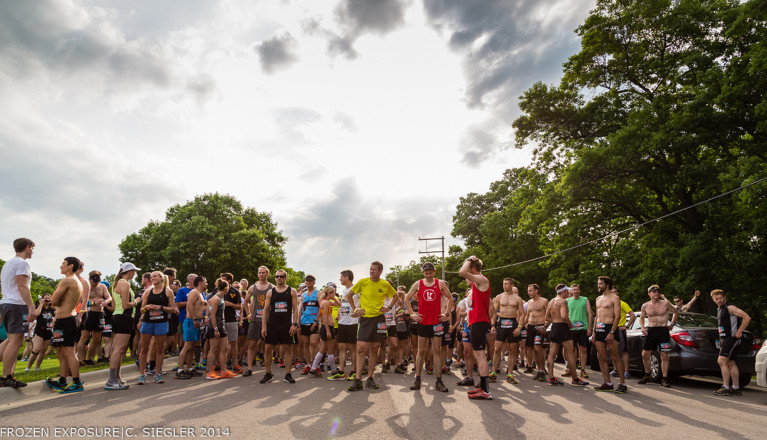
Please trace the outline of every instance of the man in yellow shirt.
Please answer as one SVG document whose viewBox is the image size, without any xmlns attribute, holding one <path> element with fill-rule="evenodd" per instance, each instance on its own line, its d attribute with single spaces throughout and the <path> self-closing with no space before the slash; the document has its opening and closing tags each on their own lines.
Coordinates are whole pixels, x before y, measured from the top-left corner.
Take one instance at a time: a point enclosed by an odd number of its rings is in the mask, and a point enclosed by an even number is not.
<svg viewBox="0 0 767 440">
<path fill-rule="evenodd" d="M 356 379 L 348 388 L 349 391 L 363 390 L 363 384 L 361 378 L 366 355 L 368 355 L 368 376 L 365 383 L 368 388 L 377 389 L 378 385 L 374 381 L 372 377 L 381 344 L 387 336 L 387 328 L 384 314 L 395 307 L 400 301 L 393 286 L 387 280 L 379 278 L 384 270 L 381 262 L 375 261 L 371 263 L 369 271 L 370 277 L 359 280 L 350 290 L 347 294 L 347 299 L 353 311 L 352 315 L 359 318 L 357 346 Z M 395 299 L 389 306 L 384 306 L 384 301 L 386 297 Z M 359 294 L 360 303 L 358 308 L 354 298 L 355 293 Z"/>
<path fill-rule="evenodd" d="M 622 300 L 620 300 L 621 313 L 618 325 L 618 331 L 616 337 L 619 344 L 619 352 L 621 354 L 625 371 L 623 373 L 625 378 L 629 378 L 629 356 L 627 344 L 627 328 L 630 328 L 633 324 L 637 316 L 633 312 L 631 307 L 627 303 Z M 612 292 L 614 294 L 620 298 L 620 294 L 617 288 L 613 287 Z M 616 378 L 618 376 L 618 372 L 614 369 L 609 373 Z M 628 313 L 630 317 L 628 325 L 626 323 Z"/>
</svg>

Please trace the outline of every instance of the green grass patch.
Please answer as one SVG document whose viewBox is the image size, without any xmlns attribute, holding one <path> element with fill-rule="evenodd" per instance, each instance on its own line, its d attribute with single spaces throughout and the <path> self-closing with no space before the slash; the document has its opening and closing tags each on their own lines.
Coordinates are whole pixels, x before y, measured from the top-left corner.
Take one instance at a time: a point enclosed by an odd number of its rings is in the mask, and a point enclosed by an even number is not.
<svg viewBox="0 0 767 440">
<path fill-rule="evenodd" d="M 48 377 L 56 377 L 60 372 L 60 367 L 58 358 L 53 354 L 46 357 L 42 363 L 39 371 L 34 371 L 34 364 L 29 372 L 24 371 L 27 366 L 27 362 L 17 361 L 15 372 L 16 378 L 24 382 L 32 382 L 42 380 Z M 105 362 L 99 362 L 94 365 L 80 366 L 80 374 L 87 372 L 101 370 L 109 368 L 109 364 Z M 131 358 L 127 356 L 123 358 L 122 366 L 134 363 Z"/>
</svg>

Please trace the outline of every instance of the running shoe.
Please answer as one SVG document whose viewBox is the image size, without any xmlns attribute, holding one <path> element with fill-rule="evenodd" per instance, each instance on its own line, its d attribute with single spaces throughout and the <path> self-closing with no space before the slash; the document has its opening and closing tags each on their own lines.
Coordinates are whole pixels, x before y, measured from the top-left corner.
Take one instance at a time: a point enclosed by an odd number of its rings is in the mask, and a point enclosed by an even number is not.
<svg viewBox="0 0 767 440">
<path fill-rule="evenodd" d="M 478 400 L 492 400 L 492 395 L 489 393 L 485 392 L 480 389 L 480 391 L 476 393 L 469 394 L 468 397 L 469 399 Z"/>
<path fill-rule="evenodd" d="M 585 386 L 589 385 L 589 382 L 584 381 L 579 378 L 575 377 L 577 378 L 572 379 L 571 384 L 571 386 L 575 387 L 580 386 Z"/>
<path fill-rule="evenodd" d="M 741 388 L 732 388 L 729 390 L 731 396 L 742 396 L 742 393 Z"/>
<path fill-rule="evenodd" d="M 622 394 L 628 393 L 627 392 L 627 386 L 624 384 L 619 384 L 617 388 L 616 390 L 615 388 L 615 393 Z"/>
<path fill-rule="evenodd" d="M 553 386 L 559 385 L 563 385 L 565 384 L 558 379 L 559 378 L 554 377 L 550 377 L 546 382 L 548 385 Z"/>
<path fill-rule="evenodd" d="M 606 383 L 604 383 L 600 386 L 595 386 L 595 391 L 602 392 L 613 392 L 614 390 L 613 386 Z"/>
<path fill-rule="evenodd" d="M 652 381 L 653 380 L 652 376 L 648 375 L 646 375 L 640 379 L 637 383 L 640 384 L 645 384 Z"/>
<path fill-rule="evenodd" d="M 541 382 L 546 382 L 546 373 L 544 372 L 539 372 L 539 375 L 537 380 Z"/>
<path fill-rule="evenodd" d="M 0 379 L 0 387 L 8 387 L 16 389 L 25 387 L 28 385 L 27 384 L 18 380 L 12 375 L 8 378 L 4 378 Z"/>
<path fill-rule="evenodd" d="M 390 364 L 387 363 L 382 365 L 382 373 L 386 373 L 389 372 L 390 368 Z"/>
<path fill-rule="evenodd" d="M 533 371 L 532 367 L 528 366 L 528 368 L 527 366 L 523 372 L 526 374 L 530 374 L 534 372 Z"/>
<path fill-rule="evenodd" d="M 725 386 L 720 387 L 720 388 L 713 392 L 714 395 L 723 396 L 727 396 L 731 395 L 731 391 L 733 390 L 723 387 Z"/>
<path fill-rule="evenodd" d="M 26 368 L 25 368 L 24 372 L 29 372 L 30 370 L 30 368 L 28 367 Z"/>
<path fill-rule="evenodd" d="M 179 370 L 181 371 L 176 371 L 176 374 L 174 375 L 174 379 L 191 379 L 191 375 L 185 371 L 183 370 Z"/>
<path fill-rule="evenodd" d="M 420 378 L 416 378 L 414 382 L 410 387 L 410 390 L 420 390 L 421 386 L 421 380 Z"/>
<path fill-rule="evenodd" d="M 469 386 L 473 387 L 475 383 L 474 382 L 473 378 L 472 378 L 467 377 L 462 380 L 457 382 L 457 385 L 460 386 Z"/>
<path fill-rule="evenodd" d="M 663 378 L 661 382 L 661 386 L 665 388 L 669 388 L 671 387 L 669 382 L 668 379 L 664 378 Z"/>
<path fill-rule="evenodd" d="M 286 374 L 283 381 L 286 383 L 294 384 L 295 382 L 295 381 L 290 373 Z"/>
<path fill-rule="evenodd" d="M 336 373 L 331 376 L 327 377 L 327 380 L 332 381 L 340 381 L 345 380 L 346 376 L 345 374 L 340 372 L 341 371 L 337 371 Z"/>
<path fill-rule="evenodd" d="M 129 386 L 118 381 L 114 381 L 110 382 L 107 382 L 104 388 L 106 390 L 124 390 L 129 388 Z"/>
<path fill-rule="evenodd" d="M 497 380 L 497 375 L 494 371 L 490 373 L 488 377 L 491 382 L 496 382 Z"/>
<path fill-rule="evenodd" d="M 403 374 L 406 372 L 401 365 L 397 365 L 394 370 L 395 373 L 398 374 Z"/>
<path fill-rule="evenodd" d="M 261 384 L 263 384 L 271 382 L 274 378 L 274 377 L 271 372 L 266 372 L 264 376 L 260 381 Z"/>
<path fill-rule="evenodd" d="M 570 371 L 569 369 L 564 372 L 566 373 L 563 373 L 563 377 L 571 377 L 572 375 L 571 369 Z"/>
<path fill-rule="evenodd" d="M 233 378 L 237 376 L 235 373 L 230 370 L 226 369 L 228 370 L 224 370 L 220 375 L 221 378 Z"/>
<path fill-rule="evenodd" d="M 449 375 L 451 375 L 452 374 L 448 367 L 443 367 L 442 370 L 442 374 Z"/>
<path fill-rule="evenodd" d="M 155 376 L 154 381 L 157 385 L 158 384 L 164 383 L 164 379 L 163 379 L 162 375 L 158 374 L 156 375 Z"/>
<path fill-rule="evenodd" d="M 252 371 L 250 368 L 242 373 L 243 377 L 248 377 L 252 375 Z"/>
<path fill-rule="evenodd" d="M 146 369 L 145 373 L 149 376 L 156 375 L 157 373 L 155 369 Z"/>
<path fill-rule="evenodd" d="M 518 384 L 519 382 L 517 379 L 516 380 L 512 374 L 507 374 L 506 381 L 507 383 L 514 384 Z"/>
<path fill-rule="evenodd" d="M 45 381 L 46 385 L 52 389 L 56 391 L 57 391 L 61 390 L 65 385 L 66 387 L 66 382 L 62 382 L 58 379 L 57 379 L 49 377 L 45 379 Z M 5 381 L 8 379 L 2 378 L 1 381 Z"/>
<path fill-rule="evenodd" d="M 144 385 L 146 380 L 146 377 L 143 373 L 142 375 L 140 375 L 137 381 L 137 384 L 140 385 Z"/>
<path fill-rule="evenodd" d="M 438 391 L 443 392 L 448 392 L 448 390 L 447 388 L 441 380 L 438 380 L 435 385 L 435 389 Z"/>
<path fill-rule="evenodd" d="M 58 391 L 60 393 L 65 394 L 84 391 L 84 388 L 82 382 L 78 383 L 71 382 L 65 387 Z"/>
<path fill-rule="evenodd" d="M 619 374 L 618 373 L 616 370 L 612 370 L 610 373 L 610 376 L 614 377 L 618 377 Z"/>
<path fill-rule="evenodd" d="M 430 365 L 427 369 L 427 374 L 432 375 L 433 373 L 433 369 Z"/>
<path fill-rule="evenodd" d="M 206 374 L 206 379 L 209 380 L 216 380 L 220 379 L 220 377 L 215 371 L 211 371 Z"/>
<path fill-rule="evenodd" d="M 243 369 L 238 365 L 235 365 L 231 371 L 236 374 L 241 374 L 243 373 Z"/>
<path fill-rule="evenodd" d="M 585 369 L 582 369 L 580 375 L 580 377 L 586 379 L 584 378 L 589 378 L 589 377 Z"/>
<path fill-rule="evenodd" d="M 194 367 L 195 370 L 206 370 L 206 366 L 201 363 L 197 363 Z"/>
<path fill-rule="evenodd" d="M 375 389 L 379 389 L 379 387 L 375 382 L 372 377 L 370 377 L 366 380 L 365 385 L 368 388 Z"/>
<path fill-rule="evenodd" d="M 352 384 L 348 387 L 347 386 L 347 390 L 351 392 L 361 390 L 365 389 L 364 388 L 362 380 L 354 379 Z"/>
<path fill-rule="evenodd" d="M 171 371 L 178 371 L 179 367 L 179 364 L 178 364 L 174 367 L 173 367 Z"/>
<path fill-rule="evenodd" d="M 318 369 L 313 369 L 309 371 L 309 375 L 314 376 L 312 377 L 322 378 L 323 376 L 322 372 Z"/>
<path fill-rule="evenodd" d="M 301 374 L 304 375 L 308 375 L 308 374 L 311 370 L 311 366 L 309 366 L 307 365 L 303 370 Z"/>
<path fill-rule="evenodd" d="M 355 372 L 351 372 L 346 378 L 347 381 L 352 381 L 356 380 L 356 376 Z"/>
<path fill-rule="evenodd" d="M 280 359 L 279 366 L 281 368 L 285 368 L 285 364 L 284 359 Z"/>
</svg>

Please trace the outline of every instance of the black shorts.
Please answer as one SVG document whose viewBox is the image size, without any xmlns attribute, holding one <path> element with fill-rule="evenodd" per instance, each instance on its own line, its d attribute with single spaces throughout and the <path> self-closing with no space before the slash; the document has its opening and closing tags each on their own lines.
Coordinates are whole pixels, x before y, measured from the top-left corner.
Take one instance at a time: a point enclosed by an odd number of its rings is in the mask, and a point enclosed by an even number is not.
<svg viewBox="0 0 767 440">
<path fill-rule="evenodd" d="M 417 333 L 419 337 L 428 338 L 432 338 L 439 337 L 444 340 L 444 336 L 446 332 L 446 326 L 442 323 L 439 323 L 431 325 L 418 324 L 418 329 Z"/>
<path fill-rule="evenodd" d="M 732 337 L 725 337 L 720 339 L 720 349 L 719 356 L 731 359 L 735 358 L 737 355 L 737 350 L 740 345 L 740 339 Z"/>
<path fill-rule="evenodd" d="M 541 324 L 537 325 L 529 324 L 527 327 L 526 346 L 530 348 L 534 348 L 536 346 L 540 346 L 542 347 L 545 341 L 545 334 L 540 332 L 538 329 L 541 328 L 546 328 Z"/>
<path fill-rule="evenodd" d="M 113 316 L 115 316 L 111 313 L 106 313 L 105 311 L 105 321 L 104 328 L 102 333 L 102 337 L 105 338 L 112 338 L 113 336 Z"/>
<path fill-rule="evenodd" d="M 396 325 L 391 325 L 393 326 L 387 326 L 387 337 L 391 338 L 395 338 L 397 336 Z"/>
<path fill-rule="evenodd" d="M 219 323 L 218 325 L 219 339 L 226 339 L 227 337 L 227 333 L 225 327 L 225 323 Z M 215 332 L 212 326 L 208 325 L 208 326 L 205 333 L 206 334 L 206 338 L 212 339 L 212 340 L 216 338 L 215 333 Z"/>
<path fill-rule="evenodd" d="M 173 336 L 177 334 L 178 333 L 179 323 L 179 315 L 178 315 L 171 313 L 169 316 L 168 320 L 169 326 L 167 336 Z"/>
<path fill-rule="evenodd" d="M 643 345 L 643 350 L 650 351 L 658 349 L 662 352 L 667 352 L 671 351 L 670 340 L 670 334 L 669 329 L 665 326 L 660 327 L 647 327 L 647 335 Z"/>
<path fill-rule="evenodd" d="M 408 331 L 411 336 L 418 336 L 418 324 L 416 323 L 411 323 L 408 328 Z"/>
<path fill-rule="evenodd" d="M 511 343 L 516 343 L 520 341 L 521 337 L 519 336 L 514 336 L 514 331 L 518 328 L 518 323 L 515 318 L 511 318 L 499 317 L 496 321 L 496 342 Z"/>
<path fill-rule="evenodd" d="M 104 328 L 105 322 L 105 316 L 103 312 L 87 311 L 87 317 L 83 325 L 82 329 L 87 331 L 96 332 L 102 332 Z"/>
<path fill-rule="evenodd" d="M 133 333 L 133 321 L 131 316 L 127 315 L 118 314 L 113 316 L 112 321 L 112 331 L 113 335 L 121 334 L 125 334 L 129 335 Z"/>
<path fill-rule="evenodd" d="M 320 326 L 318 324 L 314 326 L 314 330 L 311 329 L 313 324 L 307 325 L 301 324 L 300 327 L 300 335 L 303 336 L 310 336 L 313 334 L 317 334 L 319 331 L 318 327 Z"/>
<path fill-rule="evenodd" d="M 265 339 L 264 337 L 265 344 L 274 346 L 275 345 L 286 345 L 293 344 L 294 338 L 290 335 L 291 325 L 289 321 L 284 322 L 278 321 L 268 321 L 266 325 L 267 333 Z"/>
<path fill-rule="evenodd" d="M 408 340 L 410 336 L 409 331 L 405 330 L 407 331 L 399 331 L 396 333 L 398 341 L 404 341 Z"/>
<path fill-rule="evenodd" d="M 249 333 L 247 333 L 248 325 L 249 325 L 248 321 L 240 321 L 241 326 L 238 326 L 238 336 L 241 337 L 245 336 Z"/>
<path fill-rule="evenodd" d="M 448 348 L 452 349 L 455 348 L 455 345 L 458 338 L 458 333 L 457 329 L 454 329 L 450 334 L 450 339 L 448 344 Z"/>
<path fill-rule="evenodd" d="M 578 345 L 584 347 L 588 347 L 588 339 L 587 330 L 572 330 L 571 328 L 570 332 L 573 342 Z"/>
<path fill-rule="evenodd" d="M 66 318 L 58 319 L 54 322 L 53 334 L 50 345 L 53 347 L 74 347 L 75 343 L 75 336 L 79 333 L 77 323 L 75 317 L 70 317 Z"/>
<path fill-rule="evenodd" d="M 375 317 L 367 318 L 363 317 L 359 318 L 359 326 L 357 340 L 360 342 L 367 342 L 382 343 L 386 338 L 387 332 L 387 328 L 384 315 L 380 315 Z"/>
<path fill-rule="evenodd" d="M 339 324 L 337 331 L 337 342 L 347 344 L 355 344 L 357 341 L 358 324 L 353 324 L 349 325 Z"/>
<path fill-rule="evenodd" d="M 443 337 L 441 345 L 444 346 L 449 346 L 453 340 L 453 336 L 451 332 L 450 331 L 450 325 L 448 321 L 442 322 L 442 324 L 444 329 L 443 333 Z"/>
<path fill-rule="evenodd" d="M 471 341 L 472 349 L 475 351 L 480 351 L 486 349 L 486 336 L 490 328 L 490 323 L 486 321 L 480 321 L 482 322 L 477 322 L 469 326 Z"/>
<path fill-rule="evenodd" d="M 328 335 L 325 324 L 324 326 L 323 324 L 320 329 L 320 337 L 322 341 L 335 340 L 336 338 L 336 331 L 334 327 L 329 327 L 330 331 L 330 335 Z"/>
<path fill-rule="evenodd" d="M 34 335 L 39 337 L 45 341 L 52 339 L 53 332 L 44 328 L 40 329 L 37 325 L 34 330 Z"/>
<path fill-rule="evenodd" d="M 569 326 L 565 323 L 552 323 L 550 331 L 550 341 L 556 343 L 560 344 L 564 342 L 572 339 L 570 333 Z"/>
<path fill-rule="evenodd" d="M 594 332 L 594 342 L 601 342 L 605 343 L 608 335 L 609 335 L 612 328 L 612 324 L 608 324 L 596 322 Z M 616 336 L 616 341 L 619 336 Z"/>
</svg>

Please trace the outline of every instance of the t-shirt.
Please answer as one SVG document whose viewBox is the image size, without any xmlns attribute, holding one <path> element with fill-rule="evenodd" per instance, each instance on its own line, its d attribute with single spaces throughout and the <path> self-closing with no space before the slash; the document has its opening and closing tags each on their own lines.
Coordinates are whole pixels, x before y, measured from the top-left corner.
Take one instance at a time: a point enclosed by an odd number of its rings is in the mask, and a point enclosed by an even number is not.
<svg viewBox="0 0 767 440">
<path fill-rule="evenodd" d="M 352 291 L 359 294 L 361 307 L 365 312 L 364 317 L 369 318 L 376 317 L 381 315 L 380 309 L 384 306 L 384 299 L 387 297 L 391 298 L 396 295 L 396 291 L 392 285 L 385 279 L 380 279 L 375 282 L 369 278 L 365 278 L 360 280 L 352 287 Z"/>
<path fill-rule="evenodd" d="M 221 307 L 225 307 L 224 306 L 223 300 L 227 301 L 234 304 L 241 304 L 241 296 L 239 290 L 231 287 L 229 288 L 222 301 Z M 224 309 L 224 322 L 237 322 L 237 316 L 236 311 L 233 307 L 227 306 Z"/>
<path fill-rule="evenodd" d="M 187 302 L 189 293 L 192 289 L 185 286 L 178 290 L 175 296 L 175 303 L 177 304 L 180 302 Z M 182 307 L 184 308 L 179 308 L 179 321 L 182 322 L 186 319 L 186 307 Z"/>
<path fill-rule="evenodd" d="M 632 312 L 632 308 L 625 302 L 621 300 L 620 303 L 621 311 L 620 318 L 618 324 L 619 327 L 627 325 L 626 324 L 626 314 Z"/>
<path fill-rule="evenodd" d="M 344 288 L 341 297 L 341 306 L 338 313 L 338 323 L 341 325 L 358 325 L 358 318 L 351 316 L 352 311 L 351 306 L 347 299 L 347 294 L 350 290 L 350 288 Z M 355 304 L 360 305 L 360 299 L 359 294 L 355 294 L 353 297 Z"/>
<path fill-rule="evenodd" d="M 25 305 L 26 304 L 22 298 L 16 280 L 16 276 L 23 275 L 27 277 L 26 281 L 27 289 L 31 288 L 31 271 L 28 262 L 20 257 L 16 256 L 7 261 L 0 272 L 0 289 L 2 292 L 2 297 L 0 303 L 9 304 Z"/>
</svg>

